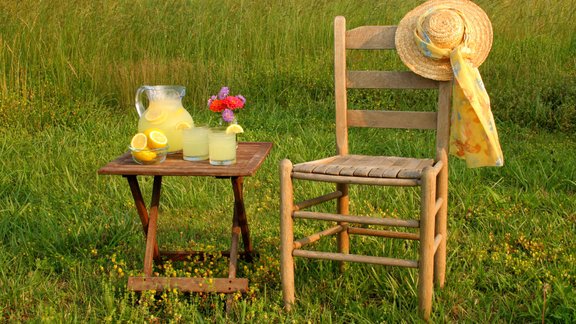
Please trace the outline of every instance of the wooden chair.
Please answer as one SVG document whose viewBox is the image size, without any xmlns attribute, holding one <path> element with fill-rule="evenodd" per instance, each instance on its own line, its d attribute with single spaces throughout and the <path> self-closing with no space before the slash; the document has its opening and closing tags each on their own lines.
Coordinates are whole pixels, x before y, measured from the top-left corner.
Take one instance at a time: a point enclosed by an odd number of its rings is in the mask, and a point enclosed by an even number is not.
<svg viewBox="0 0 576 324">
<path fill-rule="evenodd" d="M 288 311 L 295 302 L 294 277 L 294 257 L 300 257 L 416 268 L 419 272 L 418 293 L 420 315 L 427 320 L 432 308 L 433 278 L 441 288 L 444 284 L 446 260 L 447 216 L 449 113 L 451 100 L 452 81 L 442 82 L 426 79 L 408 71 L 353 71 L 347 69 L 347 50 L 395 50 L 395 26 L 363 26 L 346 31 L 345 17 L 335 17 L 334 27 L 335 47 L 335 71 L 336 141 L 337 155 L 323 159 L 293 165 L 289 159 L 283 159 L 280 164 L 281 208 L 281 275 L 284 305 Z M 349 154 L 348 145 L 348 127 L 366 127 L 412 129 L 428 129 L 436 131 L 436 157 L 427 159 L 389 156 L 373 156 Z M 420 215 L 415 219 L 405 219 L 359 216 L 349 215 L 349 184 L 385 186 L 420 186 Z M 351 88 L 374 89 L 437 89 L 437 111 L 395 111 L 349 110 L 347 106 L 347 91 Z M 349 234 L 366 235 L 419 241 L 419 260 L 409 260 L 386 257 L 349 254 Z M 335 183 L 336 191 L 298 203 L 294 203 L 293 179 Z M 298 219 L 304 219 L 333 222 L 331 227 L 300 239 L 294 237 L 293 222 Z M 337 235 L 338 252 L 325 252 L 305 250 L 306 245 L 332 235 Z M 335 199 L 337 200 L 337 213 L 325 213 L 306 211 L 302 209 Z M 381 227 L 412 228 L 418 232 L 385 230 Z M 379 225 L 375 230 L 365 225 Z"/>
</svg>

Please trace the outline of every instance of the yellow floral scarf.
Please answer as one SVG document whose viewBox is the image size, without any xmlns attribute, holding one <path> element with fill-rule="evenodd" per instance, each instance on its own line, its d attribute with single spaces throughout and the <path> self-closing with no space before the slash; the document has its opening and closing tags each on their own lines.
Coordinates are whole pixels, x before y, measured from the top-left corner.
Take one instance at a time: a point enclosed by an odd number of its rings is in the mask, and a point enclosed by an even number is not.
<svg viewBox="0 0 576 324">
<path fill-rule="evenodd" d="M 453 8 L 432 8 L 419 18 L 415 34 L 415 40 L 423 55 L 436 59 L 442 59 L 449 58 L 455 79 L 453 91 L 453 105 L 451 119 L 450 142 L 450 153 L 466 161 L 467 167 L 471 168 L 489 166 L 502 166 L 504 161 L 493 116 L 490 107 L 490 100 L 485 88 L 478 69 L 471 64 L 468 57 L 471 51 L 467 46 L 467 39 L 465 30 L 463 41 L 460 45 L 453 49 L 440 48 L 433 44 L 422 28 L 423 21 L 433 11 L 441 9 L 452 10 L 460 15 L 466 26 L 467 22 L 461 12 Z"/>
</svg>

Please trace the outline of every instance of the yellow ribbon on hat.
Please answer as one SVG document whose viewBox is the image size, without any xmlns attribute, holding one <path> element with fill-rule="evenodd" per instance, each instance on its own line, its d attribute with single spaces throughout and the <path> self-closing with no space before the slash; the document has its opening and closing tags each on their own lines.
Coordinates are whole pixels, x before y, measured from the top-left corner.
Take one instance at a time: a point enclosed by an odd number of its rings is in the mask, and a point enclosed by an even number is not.
<svg viewBox="0 0 576 324">
<path fill-rule="evenodd" d="M 442 6 L 431 9 L 419 17 L 415 33 L 415 40 L 423 55 L 435 59 L 445 59 L 449 57 L 455 79 L 453 91 L 453 103 L 450 134 L 450 153 L 458 157 L 466 160 L 467 167 L 502 166 L 504 161 L 493 116 L 490 107 L 490 99 L 485 88 L 478 69 L 474 67 L 468 58 L 472 52 L 467 45 L 467 21 L 464 15 L 457 9 Z M 421 26 L 427 16 L 439 9 L 455 11 L 462 19 L 465 25 L 463 40 L 461 44 L 452 49 L 441 48 L 432 43 Z"/>
</svg>

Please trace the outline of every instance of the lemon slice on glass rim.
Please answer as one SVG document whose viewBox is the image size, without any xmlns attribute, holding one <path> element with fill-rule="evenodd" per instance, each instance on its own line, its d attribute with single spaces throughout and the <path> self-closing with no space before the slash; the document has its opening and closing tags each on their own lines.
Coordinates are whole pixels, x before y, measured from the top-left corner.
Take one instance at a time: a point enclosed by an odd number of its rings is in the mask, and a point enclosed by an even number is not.
<svg viewBox="0 0 576 324">
<path fill-rule="evenodd" d="M 242 127 L 240 125 L 236 124 L 230 124 L 226 129 L 226 134 L 234 134 L 243 133 L 244 131 Z"/>
</svg>

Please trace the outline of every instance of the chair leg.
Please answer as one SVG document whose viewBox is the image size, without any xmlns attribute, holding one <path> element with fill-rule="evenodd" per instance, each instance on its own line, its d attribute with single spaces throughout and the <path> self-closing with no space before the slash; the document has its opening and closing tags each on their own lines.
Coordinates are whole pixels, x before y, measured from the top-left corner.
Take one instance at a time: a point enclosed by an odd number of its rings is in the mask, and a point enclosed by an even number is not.
<svg viewBox="0 0 576 324">
<path fill-rule="evenodd" d="M 420 223 L 420 249 L 419 272 L 418 292 L 419 306 L 419 310 L 421 315 L 424 320 L 428 320 L 431 311 L 433 288 L 434 256 L 434 241 L 435 223 L 433 214 L 435 201 L 435 186 L 434 175 L 426 169 L 422 177 Z"/>
<path fill-rule="evenodd" d="M 289 311 L 292 307 L 295 301 L 294 276 L 294 271 L 293 244 L 294 239 L 293 232 L 293 188 L 291 175 L 292 171 L 292 163 L 287 159 L 280 161 L 280 218 L 281 262 L 281 278 L 284 308 Z"/>
<path fill-rule="evenodd" d="M 337 214 L 349 215 L 349 203 L 348 188 L 348 184 L 337 184 L 336 189 L 342 192 L 342 196 L 337 199 Z M 337 237 L 338 252 L 344 254 L 349 254 L 350 247 L 349 246 L 349 234 L 347 230 L 340 232 Z M 341 261 L 339 264 L 340 271 L 343 272 L 345 269 L 345 262 Z M 349 223 L 343 222 L 339 222 L 339 225 L 345 226 Z"/>
<path fill-rule="evenodd" d="M 439 245 L 435 255 L 434 266 L 434 278 L 437 285 L 441 288 L 443 288 L 445 283 L 446 261 L 447 235 L 447 217 L 448 195 L 448 171 L 446 165 L 440 172 L 437 179 L 437 196 L 443 200 L 442 206 L 439 210 L 438 215 L 436 215 L 436 234 L 442 235 L 442 240 Z"/>
</svg>

